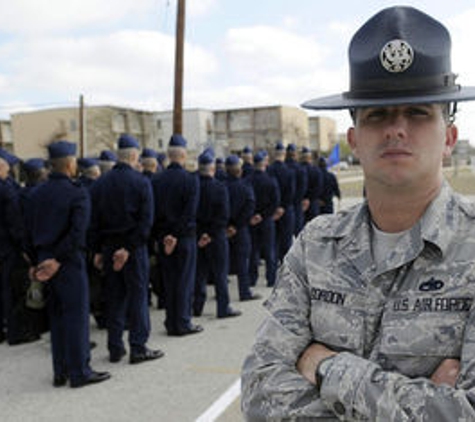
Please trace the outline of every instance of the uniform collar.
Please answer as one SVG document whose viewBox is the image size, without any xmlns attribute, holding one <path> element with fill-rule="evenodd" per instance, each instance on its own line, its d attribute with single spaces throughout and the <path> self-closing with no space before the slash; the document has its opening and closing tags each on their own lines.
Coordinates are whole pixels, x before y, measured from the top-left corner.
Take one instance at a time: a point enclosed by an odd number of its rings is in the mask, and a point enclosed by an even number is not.
<svg viewBox="0 0 475 422">
<path fill-rule="evenodd" d="M 445 253 L 454 236 L 458 235 L 460 219 L 466 214 L 475 218 L 475 205 L 454 191 L 445 179 L 440 191 L 417 224 L 411 230 L 411 236 L 414 242 L 420 243 L 420 238 L 427 245 L 428 244 L 442 257 Z M 341 239 L 342 243 L 350 248 L 360 249 L 369 239 L 371 228 L 371 223 L 368 205 L 366 201 L 342 211 L 326 224 L 319 227 L 319 237 Z M 422 244 L 421 248 L 426 245 Z"/>
</svg>

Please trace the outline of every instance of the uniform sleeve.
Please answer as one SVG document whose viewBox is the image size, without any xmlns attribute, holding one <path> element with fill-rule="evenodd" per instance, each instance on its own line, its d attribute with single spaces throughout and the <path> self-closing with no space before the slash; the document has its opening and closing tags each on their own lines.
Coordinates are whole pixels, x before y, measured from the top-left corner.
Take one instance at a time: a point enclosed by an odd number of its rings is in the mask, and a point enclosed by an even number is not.
<svg viewBox="0 0 475 422">
<path fill-rule="evenodd" d="M 249 356 L 245 360 L 242 371 L 242 409 L 247 421 L 276 420 L 301 416 L 332 416 L 319 398 L 314 386 L 301 376 L 296 369 L 296 363 L 301 353 L 312 341 L 309 323 L 309 315 L 310 299 L 307 293 L 306 278 L 302 265 L 302 246 L 300 240 L 294 244 L 279 271 L 279 280 L 270 298 L 265 304 L 270 313 L 257 332 L 256 341 Z"/>
<path fill-rule="evenodd" d="M 128 237 L 127 242 L 128 243 L 127 248 L 131 250 L 139 246 L 146 244 L 150 236 L 154 215 L 154 205 L 152 188 L 149 179 L 143 177 L 143 184 L 139 210 L 136 222 L 137 222 L 135 228 Z"/>
<path fill-rule="evenodd" d="M 182 212 L 175 226 L 173 234 L 178 237 L 187 236 L 196 229 L 196 217 L 199 203 L 200 193 L 200 186 L 198 177 L 194 175 L 190 175 L 185 192 L 183 196 L 183 205 Z"/>
<path fill-rule="evenodd" d="M 246 184 L 243 190 L 244 199 L 243 202 L 242 207 L 239 212 L 235 222 L 236 227 L 240 228 L 248 225 L 250 220 L 253 215 L 255 211 L 256 201 L 254 193 L 252 187 Z"/>
<path fill-rule="evenodd" d="M 68 229 L 55 245 L 53 254 L 55 259 L 61 262 L 79 250 L 86 248 L 86 234 L 90 219 L 90 200 L 88 192 L 83 188 L 77 187 L 78 191 L 71 203 L 70 213 Z"/>
<path fill-rule="evenodd" d="M 438 386 L 426 378 L 410 378 L 394 372 L 383 371 L 379 365 L 350 353 L 341 353 L 334 358 L 321 387 L 321 396 L 326 405 L 342 420 L 348 421 L 358 420 L 385 421 L 458 422 L 475 420 L 475 313 L 473 309 L 466 326 L 461 362 L 461 372 L 455 388 L 446 385 Z"/>
<path fill-rule="evenodd" d="M 229 197 L 227 189 L 224 185 L 220 183 L 219 186 L 219 190 L 217 190 L 217 194 L 214 199 L 215 203 L 213 207 L 213 210 L 210 228 L 210 233 L 211 237 L 215 236 L 218 231 L 226 228 L 230 217 L 230 208 Z"/>
</svg>

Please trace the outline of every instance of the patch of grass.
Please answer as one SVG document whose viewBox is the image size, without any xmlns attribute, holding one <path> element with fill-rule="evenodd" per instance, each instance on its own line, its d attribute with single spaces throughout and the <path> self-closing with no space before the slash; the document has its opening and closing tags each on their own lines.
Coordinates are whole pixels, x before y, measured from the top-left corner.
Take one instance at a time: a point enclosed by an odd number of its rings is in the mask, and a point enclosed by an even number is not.
<svg viewBox="0 0 475 422">
<path fill-rule="evenodd" d="M 447 168 L 443 170 L 446 178 L 455 191 L 465 195 L 475 195 L 475 173 L 470 167 L 461 167 L 456 172 L 454 168 Z M 362 173 L 360 172 L 361 179 L 355 181 L 357 174 L 352 174 L 350 178 L 346 181 L 344 175 L 341 175 L 339 182 L 342 197 L 362 197 L 363 185 Z"/>
</svg>

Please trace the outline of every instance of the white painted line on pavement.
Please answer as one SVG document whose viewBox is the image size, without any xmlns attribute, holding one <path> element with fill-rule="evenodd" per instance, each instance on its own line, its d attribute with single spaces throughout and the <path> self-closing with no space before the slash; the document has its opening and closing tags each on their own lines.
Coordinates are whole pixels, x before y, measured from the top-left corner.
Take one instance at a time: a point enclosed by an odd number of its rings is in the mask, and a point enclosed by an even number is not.
<svg viewBox="0 0 475 422">
<path fill-rule="evenodd" d="M 213 403 L 195 422 L 214 422 L 235 400 L 240 394 L 241 388 L 241 381 L 239 378 L 226 392 L 222 394 L 220 398 Z"/>
</svg>

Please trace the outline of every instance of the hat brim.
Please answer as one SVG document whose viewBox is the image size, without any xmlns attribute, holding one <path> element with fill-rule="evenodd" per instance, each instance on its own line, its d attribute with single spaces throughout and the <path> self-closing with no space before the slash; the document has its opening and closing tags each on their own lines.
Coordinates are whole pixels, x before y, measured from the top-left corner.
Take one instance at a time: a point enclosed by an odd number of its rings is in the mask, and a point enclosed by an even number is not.
<svg viewBox="0 0 475 422">
<path fill-rule="evenodd" d="M 459 91 L 430 95 L 412 95 L 392 97 L 388 96 L 379 98 L 350 98 L 344 94 L 331 95 L 314 99 L 304 102 L 301 106 L 306 109 L 321 110 L 334 110 L 358 108 L 371 107 L 390 106 L 406 104 L 422 104 L 437 103 L 458 102 L 475 100 L 475 87 L 462 87 Z"/>
</svg>

